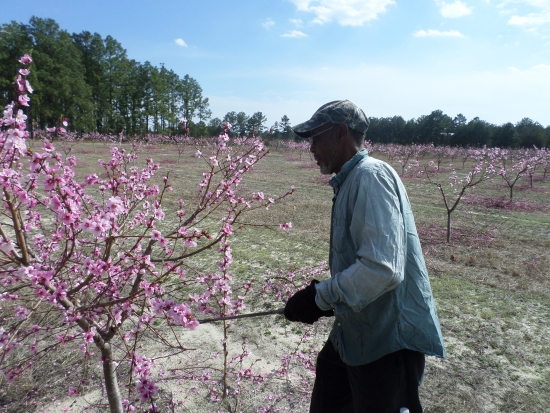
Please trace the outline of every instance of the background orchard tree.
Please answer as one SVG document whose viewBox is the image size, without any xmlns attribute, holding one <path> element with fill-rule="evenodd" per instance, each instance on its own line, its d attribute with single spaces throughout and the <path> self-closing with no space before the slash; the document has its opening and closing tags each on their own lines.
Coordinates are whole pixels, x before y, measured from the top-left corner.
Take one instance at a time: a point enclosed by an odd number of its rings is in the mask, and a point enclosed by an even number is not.
<svg viewBox="0 0 550 413">
<path fill-rule="evenodd" d="M 547 175 L 550 170 L 550 150 L 547 148 L 542 148 L 537 150 L 537 156 L 539 160 L 541 167 L 543 171 L 543 175 L 542 180 L 546 180 Z"/>
<path fill-rule="evenodd" d="M 498 175 L 500 175 L 509 189 L 509 200 L 512 201 L 513 197 L 513 191 L 514 187 L 520 178 L 525 175 L 530 168 L 534 168 L 535 160 L 529 156 L 525 157 L 521 156 L 518 152 L 511 152 L 507 150 L 499 151 Z"/>
<path fill-rule="evenodd" d="M 451 214 L 455 211 L 461 200 L 467 191 L 472 189 L 483 182 L 491 178 L 495 174 L 494 159 L 494 155 L 492 151 L 485 149 L 481 150 L 477 150 L 474 159 L 474 165 L 470 171 L 464 175 L 458 175 L 457 171 L 453 168 L 450 176 L 446 176 L 446 174 L 438 174 L 439 168 L 432 160 L 425 168 L 425 173 L 427 178 L 430 183 L 436 186 L 440 193 L 447 213 L 447 232 L 446 239 L 449 244 L 451 240 Z M 441 179 L 441 175 L 445 176 L 448 180 L 448 183 L 442 183 Z"/>
</svg>

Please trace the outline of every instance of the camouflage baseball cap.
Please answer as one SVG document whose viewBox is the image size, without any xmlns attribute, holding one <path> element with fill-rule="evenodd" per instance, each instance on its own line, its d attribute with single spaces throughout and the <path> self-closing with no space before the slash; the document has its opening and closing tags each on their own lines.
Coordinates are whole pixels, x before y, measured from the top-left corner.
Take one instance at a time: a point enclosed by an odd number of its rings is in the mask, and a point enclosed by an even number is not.
<svg viewBox="0 0 550 413">
<path fill-rule="evenodd" d="M 309 120 L 291 128 L 299 136 L 305 138 L 309 136 L 311 130 L 326 123 L 341 124 L 345 124 L 350 128 L 363 133 L 367 131 L 369 125 L 369 121 L 362 109 L 361 109 L 348 100 L 340 100 L 327 103 L 320 107 Z"/>
</svg>

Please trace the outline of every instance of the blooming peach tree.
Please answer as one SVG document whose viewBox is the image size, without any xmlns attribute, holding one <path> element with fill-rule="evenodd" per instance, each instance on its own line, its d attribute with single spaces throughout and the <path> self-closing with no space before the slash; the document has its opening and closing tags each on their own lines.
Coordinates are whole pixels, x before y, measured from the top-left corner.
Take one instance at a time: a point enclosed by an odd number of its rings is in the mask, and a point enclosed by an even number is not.
<svg viewBox="0 0 550 413">
<path fill-rule="evenodd" d="M 473 166 L 469 172 L 460 174 L 451 166 L 451 173 L 447 177 L 448 182 L 446 184 L 438 175 L 439 167 L 434 161 L 430 161 L 428 165 L 425 166 L 424 171 L 429 182 L 437 188 L 441 195 L 447 214 L 447 231 L 446 240 L 449 244 L 451 240 L 451 216 L 466 193 L 482 183 L 492 178 L 495 174 L 495 159 L 496 153 L 494 149 L 483 148 L 472 152 L 472 156 Z"/>
<path fill-rule="evenodd" d="M 197 314 L 220 316 L 234 315 L 242 311 L 251 281 L 234 282 L 230 271 L 232 260 L 231 237 L 240 228 L 245 214 L 257 208 L 265 208 L 292 193 L 294 188 L 277 197 L 269 197 L 260 192 L 242 194 L 238 187 L 245 175 L 268 153 L 261 140 L 252 137 L 231 141 L 227 134 L 229 124 L 216 141 L 196 152 L 196 156 L 204 159 L 205 170 L 195 198 L 190 200 L 179 199 L 174 207 L 167 201 L 168 193 L 174 190 L 169 174 L 160 175 L 159 165 L 149 158 L 144 161 L 120 147 L 112 147 L 109 159 L 99 161 L 100 173 L 77 177 L 77 158 L 61 155 L 48 138 L 32 149 L 27 145 L 26 117 L 23 108 L 29 105 L 32 89 L 27 79 L 32 58 L 27 54 L 20 59 L 22 66 L 16 81 L 18 100 L 6 106 L 0 126 L 0 185 L 2 192 L 2 209 L 0 217 L 0 372 L 9 382 L 22 377 L 46 356 L 70 343 L 77 344 L 82 359 L 100 361 L 103 374 L 102 380 L 110 412 L 157 411 L 156 397 L 159 389 L 151 374 L 152 363 L 142 342 L 147 335 L 153 336 L 173 355 L 190 350 L 180 339 L 177 326 L 193 329 L 199 325 Z M 217 253 L 218 270 L 207 274 L 196 271 L 189 263 L 192 256 Z M 69 395 L 78 395 L 80 390 L 78 381 L 69 388 Z M 225 367 L 229 353 L 224 344 Z M 280 226 L 287 231 L 292 224 L 286 223 Z M 120 374 L 124 371 L 124 382 L 120 383 Z M 227 338 L 227 326 L 224 322 L 224 333 Z"/>
</svg>

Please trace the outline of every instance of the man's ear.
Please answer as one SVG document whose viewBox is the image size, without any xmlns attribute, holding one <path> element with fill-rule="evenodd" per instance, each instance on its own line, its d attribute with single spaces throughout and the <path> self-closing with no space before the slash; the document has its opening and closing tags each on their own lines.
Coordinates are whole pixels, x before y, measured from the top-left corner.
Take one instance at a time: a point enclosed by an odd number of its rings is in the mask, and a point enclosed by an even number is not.
<svg viewBox="0 0 550 413">
<path fill-rule="evenodd" d="M 340 140 L 348 135 L 349 130 L 347 125 L 342 123 L 338 125 L 338 139 Z"/>
</svg>

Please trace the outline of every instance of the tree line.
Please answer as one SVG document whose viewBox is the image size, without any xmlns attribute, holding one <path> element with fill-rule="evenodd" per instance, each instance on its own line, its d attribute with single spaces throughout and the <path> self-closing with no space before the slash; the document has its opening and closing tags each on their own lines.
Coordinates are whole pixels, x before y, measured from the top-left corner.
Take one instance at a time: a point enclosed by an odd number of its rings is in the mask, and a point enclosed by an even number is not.
<svg viewBox="0 0 550 413">
<path fill-rule="evenodd" d="M 424 144 L 432 143 L 438 146 L 446 145 L 453 146 L 490 147 L 515 148 L 536 146 L 540 148 L 550 145 L 550 126 L 544 127 L 539 123 L 528 118 L 524 118 L 515 124 L 509 122 L 501 125 L 495 125 L 480 119 L 476 117 L 468 121 L 464 115 L 460 114 L 453 118 L 445 114 L 440 110 L 435 110 L 430 114 L 406 121 L 401 116 L 385 117 L 378 118 L 374 117 L 369 118 L 371 122 L 367 134 L 367 139 L 375 143 Z"/>
<path fill-rule="evenodd" d="M 28 24 L 13 22 L 0 26 L 0 98 L 4 101 L 13 101 L 16 96 L 14 85 L 18 57 L 24 53 L 32 53 L 33 60 L 28 78 L 34 89 L 29 115 L 29 127 L 42 129 L 59 124 L 61 118 L 67 118 L 71 130 L 81 132 L 144 134 L 150 132 L 170 134 L 181 132 L 181 119 L 185 118 L 190 126 L 206 122 L 211 116 L 208 98 L 203 97 L 202 89 L 197 81 L 187 74 L 182 78 L 173 71 L 166 68 L 153 66 L 150 62 L 140 63 L 128 57 L 126 51 L 119 42 L 110 36 L 103 38 L 98 34 L 86 31 L 71 34 L 61 28 L 54 20 L 32 17 Z"/>
</svg>

